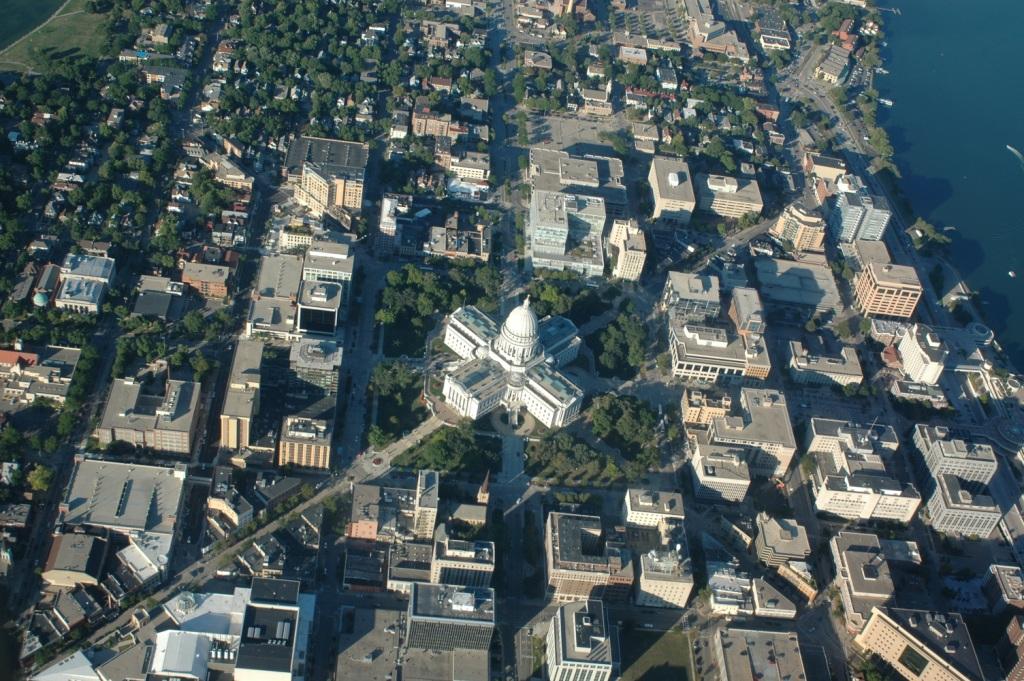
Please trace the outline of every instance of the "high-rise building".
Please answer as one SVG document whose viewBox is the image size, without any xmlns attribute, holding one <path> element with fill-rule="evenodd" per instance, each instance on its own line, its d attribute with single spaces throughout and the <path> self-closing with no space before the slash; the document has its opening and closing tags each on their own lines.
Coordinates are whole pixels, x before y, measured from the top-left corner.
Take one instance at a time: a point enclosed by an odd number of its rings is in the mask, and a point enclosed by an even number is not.
<svg viewBox="0 0 1024 681">
<path fill-rule="evenodd" d="M 617 639 L 608 620 L 604 604 L 599 600 L 586 600 L 562 605 L 558 608 L 548 628 L 547 641 L 547 678 L 551 681 L 609 681 L 617 675 L 619 665 Z"/>
<path fill-rule="evenodd" d="M 824 250 L 825 222 L 817 210 L 797 204 L 793 204 L 786 207 L 771 228 L 770 233 L 779 238 L 789 242 L 793 245 L 794 249 L 801 252 L 806 251 L 820 252 Z"/>
<path fill-rule="evenodd" d="M 887 604 L 896 590 L 887 560 L 877 536 L 873 534 L 841 531 L 829 541 L 830 548 L 837 575 L 837 580 L 847 629 L 853 634 L 860 633 L 870 616 L 873 608 Z"/>
<path fill-rule="evenodd" d="M 439 502 L 439 495 L 440 477 L 437 471 L 429 470 L 419 470 L 417 478 L 413 530 L 416 537 L 423 539 L 434 539 Z"/>
<path fill-rule="evenodd" d="M 747 462 L 753 475 L 776 476 L 784 475 L 796 450 L 796 444 L 784 393 L 769 389 L 742 388 L 740 394 L 740 411 L 739 415 L 720 417 L 711 421 L 710 440 L 711 444 L 738 446 L 748 450 Z"/>
<path fill-rule="evenodd" d="M 688 225 L 697 205 L 692 176 L 688 164 L 681 158 L 662 156 L 655 156 L 652 161 L 648 177 L 654 200 L 652 219 L 682 225 Z"/>
<path fill-rule="evenodd" d="M 905 318 L 911 317 L 923 292 L 923 288 L 915 268 L 892 263 L 887 249 L 882 242 L 858 241 L 855 246 L 861 269 L 855 274 L 853 284 L 855 304 L 858 310 L 864 314 L 874 316 Z"/>
<path fill-rule="evenodd" d="M 485 541 L 453 539 L 449 536 L 445 524 L 437 528 L 433 544 L 433 555 L 430 564 L 430 583 L 472 587 L 490 587 L 495 565 L 495 546 L 493 542 Z"/>
<path fill-rule="evenodd" d="M 530 209 L 526 227 L 527 251 L 535 267 L 559 270 L 569 269 L 587 276 L 604 276 L 604 231 L 607 218 L 604 200 L 598 197 L 541 190 L 531 192 Z"/>
<path fill-rule="evenodd" d="M 854 193 L 838 193 L 830 219 L 830 224 L 835 239 L 842 242 L 851 242 L 857 240 L 880 241 L 891 218 L 892 212 L 888 203 L 884 197 L 872 194 L 865 190 Z"/>
<path fill-rule="evenodd" d="M 221 446 L 233 450 L 246 449 L 249 445 L 253 419 L 259 411 L 262 358 L 264 344 L 260 341 L 240 338 L 236 347 L 220 417 L 221 435 Z"/>
<path fill-rule="evenodd" d="M 545 527 L 546 564 L 548 583 L 554 590 L 554 600 L 561 602 L 601 598 L 605 600 L 624 600 L 632 589 L 634 578 L 631 552 L 621 543 L 606 535 L 599 517 L 552 512 L 548 516 Z"/>
<path fill-rule="evenodd" d="M 634 220 L 627 220 L 615 219 L 613 223 L 608 243 L 614 262 L 612 276 L 621 279 L 632 281 L 639 281 L 647 256 L 647 243 L 643 232 Z"/>
<path fill-rule="evenodd" d="M 910 327 L 900 340 L 897 346 L 903 363 L 903 371 L 912 382 L 929 385 L 936 385 L 943 372 L 949 353 L 948 348 L 939 335 L 929 327 L 923 324 L 917 323 Z"/>
<path fill-rule="evenodd" d="M 324 470 L 329 470 L 333 435 L 333 422 L 326 419 L 319 419 L 302 416 L 287 416 L 283 418 L 278 450 L 278 466 L 293 465 L 302 468 Z"/>
<path fill-rule="evenodd" d="M 756 552 L 761 561 L 770 566 L 779 566 L 791 561 L 803 561 L 810 555 L 811 549 L 805 528 L 791 518 L 774 518 L 763 512 L 759 512 L 756 518 L 758 533 L 755 539 Z"/>
<path fill-rule="evenodd" d="M 289 147 L 285 163 L 286 171 L 289 177 L 299 177 L 299 182 L 294 196 L 300 204 L 320 213 L 339 208 L 357 212 L 361 210 L 366 168 L 369 152 L 368 144 L 314 137 L 302 136 Z"/>
<path fill-rule="evenodd" d="M 486 650 L 490 647 L 495 627 L 495 605 L 494 590 L 489 588 L 475 588 L 436 584 L 412 583 L 407 614 L 406 647 L 411 648 L 445 651 L 450 651 L 460 648 L 474 650 Z"/>
<path fill-rule="evenodd" d="M 751 214 L 760 215 L 763 208 L 763 201 L 756 179 L 741 176 L 735 177 L 698 174 L 695 181 L 698 209 L 723 217 L 738 218 Z"/>
<path fill-rule="evenodd" d="M 656 528 L 663 522 L 673 520 L 683 521 L 684 513 L 682 496 L 677 492 L 662 492 L 632 488 L 627 490 L 624 502 L 624 518 L 627 525 Z"/>
</svg>

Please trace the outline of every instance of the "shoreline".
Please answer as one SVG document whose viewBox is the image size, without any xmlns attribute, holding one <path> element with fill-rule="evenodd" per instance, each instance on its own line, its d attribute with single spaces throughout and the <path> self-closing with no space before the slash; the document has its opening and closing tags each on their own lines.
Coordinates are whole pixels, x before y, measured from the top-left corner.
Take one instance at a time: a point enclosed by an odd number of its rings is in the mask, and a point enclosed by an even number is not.
<svg viewBox="0 0 1024 681">
<path fill-rule="evenodd" d="M 983 324 L 993 332 L 992 346 L 1000 359 L 1011 373 L 1018 373 L 1015 363 L 999 342 L 999 338 L 978 302 L 983 299 L 983 294 L 973 288 L 948 253 L 951 244 L 943 248 L 936 254 L 927 256 L 955 276 L 955 281 L 947 283 L 943 291 L 935 290 L 939 304 L 952 314 L 952 310 L 943 303 L 945 296 L 959 288 L 962 293 L 961 304 L 970 314 L 974 321 Z M 904 159 L 902 164 L 895 153 L 891 161 L 900 174 L 883 169 L 874 172 L 874 177 L 883 185 L 893 201 L 893 209 L 906 231 L 917 218 L 926 219 L 915 208 L 913 201 L 904 190 L 904 170 L 911 170 L 910 164 Z M 881 66 L 887 70 L 885 75 L 891 74 L 892 48 L 887 44 L 900 38 L 891 32 L 887 21 L 885 27 L 886 46 L 881 52 Z M 977 243 L 981 243 L 978 239 L 967 236 L 963 229 L 957 229 L 958 238 Z M 877 124 L 891 137 L 890 120 Z M 916 250 L 909 242 L 904 230 L 904 235 L 896 237 L 910 249 Z M 881 94 L 877 81 L 873 78 L 872 87 Z M 929 272 L 919 272 L 919 276 L 927 277 Z M 888 92 L 886 94 L 893 95 L 898 93 Z"/>
</svg>

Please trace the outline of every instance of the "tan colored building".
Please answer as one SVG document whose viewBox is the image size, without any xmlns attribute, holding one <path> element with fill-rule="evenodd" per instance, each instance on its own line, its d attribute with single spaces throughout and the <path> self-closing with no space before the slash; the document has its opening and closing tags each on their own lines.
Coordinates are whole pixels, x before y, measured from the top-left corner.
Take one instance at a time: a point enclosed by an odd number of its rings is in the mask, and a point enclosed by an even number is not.
<svg viewBox="0 0 1024 681">
<path fill-rule="evenodd" d="M 367 144 L 322 138 L 302 136 L 290 146 L 286 157 L 285 168 L 288 177 L 299 177 L 299 182 L 295 194 L 296 200 L 302 205 L 321 213 L 333 208 L 341 208 L 358 212 L 361 208 L 369 149 Z"/>
<path fill-rule="evenodd" d="M 826 227 L 825 222 L 817 210 L 794 204 L 786 207 L 769 231 L 773 235 L 793 244 L 794 249 L 800 252 L 808 251 L 817 252 L 823 252 Z"/>
<path fill-rule="evenodd" d="M 182 282 L 194 289 L 205 298 L 226 298 L 230 292 L 230 282 L 232 271 L 227 265 L 214 265 L 192 262 L 186 262 L 182 270 Z"/>
<path fill-rule="evenodd" d="M 252 421 L 259 410 L 263 342 L 241 338 L 237 344 L 220 417 L 221 433 L 221 446 L 235 451 L 249 447 Z"/>
<path fill-rule="evenodd" d="M 58 587 L 72 588 L 78 585 L 98 585 L 107 555 L 107 542 L 101 537 L 80 533 L 55 534 L 41 577 L 47 584 Z"/>
<path fill-rule="evenodd" d="M 681 401 L 681 409 L 684 425 L 709 425 L 714 418 L 723 417 L 729 414 L 732 406 L 731 398 L 727 393 L 715 398 L 701 391 L 684 389 Z"/>
<path fill-rule="evenodd" d="M 614 266 L 612 272 L 612 277 L 633 281 L 639 281 L 647 256 L 647 245 L 643 231 L 639 228 L 635 220 L 617 220 L 613 221 L 608 244 L 614 253 Z"/>
<path fill-rule="evenodd" d="M 440 114 L 431 110 L 427 107 L 418 106 L 413 110 L 412 119 L 412 132 L 414 136 L 423 136 L 448 137 L 451 124 L 451 114 Z"/>
<path fill-rule="evenodd" d="M 924 289 L 915 268 L 904 265 L 892 264 L 886 247 L 880 242 L 858 241 L 856 245 L 862 269 L 855 275 L 853 284 L 855 303 L 858 310 L 867 315 L 902 318 L 911 318 Z"/>
<path fill-rule="evenodd" d="M 962 617 L 957 613 L 941 614 L 927 611 L 874 607 L 863 631 L 855 637 L 854 642 L 861 650 L 878 656 L 898 674 L 909 681 L 975 681 L 984 677 L 972 642 Z"/>
<path fill-rule="evenodd" d="M 696 176 L 695 184 L 698 209 L 723 217 L 738 218 L 751 213 L 759 215 L 763 208 L 763 201 L 757 181 L 752 178 L 702 174 Z"/>
<path fill-rule="evenodd" d="M 688 164 L 681 158 L 662 156 L 655 156 L 652 161 L 648 177 L 654 200 L 653 220 L 663 220 L 685 225 L 689 223 L 693 212 L 697 206 L 692 176 Z"/>
<path fill-rule="evenodd" d="M 434 538 L 439 502 L 439 474 L 432 470 L 422 470 L 418 472 L 414 511 L 414 519 L 413 530 L 416 537 L 429 540 Z"/>
<path fill-rule="evenodd" d="M 778 566 L 791 561 L 803 561 L 810 555 L 811 549 L 807 534 L 806 529 L 793 519 L 789 518 L 774 518 L 761 511 L 756 518 L 756 522 L 758 529 L 758 534 L 755 539 L 755 545 L 758 558 L 768 566 Z"/>
<path fill-rule="evenodd" d="M 331 444 L 333 433 L 332 424 L 323 419 L 315 419 L 298 416 L 288 416 L 283 419 L 278 451 L 278 466 L 293 465 L 301 468 L 327 470 L 330 466 Z"/>
<path fill-rule="evenodd" d="M 803 167 L 805 172 L 828 182 L 835 182 L 847 173 L 847 167 L 845 161 L 839 158 L 826 156 L 812 152 L 806 152 L 803 161 Z"/>
<path fill-rule="evenodd" d="M 548 516 L 545 527 L 546 568 L 548 583 L 554 590 L 554 601 L 559 602 L 583 601 L 595 598 L 606 600 L 624 600 L 630 595 L 634 580 L 634 575 L 631 552 L 618 542 L 610 541 L 603 529 L 600 517 L 551 512 Z"/>
</svg>

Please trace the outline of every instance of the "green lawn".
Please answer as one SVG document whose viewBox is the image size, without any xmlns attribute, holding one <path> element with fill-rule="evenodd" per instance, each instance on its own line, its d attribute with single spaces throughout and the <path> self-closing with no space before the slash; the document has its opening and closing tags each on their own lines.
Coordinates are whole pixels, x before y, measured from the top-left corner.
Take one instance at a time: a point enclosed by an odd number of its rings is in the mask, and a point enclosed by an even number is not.
<svg viewBox="0 0 1024 681">
<path fill-rule="evenodd" d="M 0 49 L 5 48 L 18 38 L 40 24 L 62 4 L 62 0 L 0 0 L 0 11 L 4 17 L 4 21 L 0 23 Z"/>
<path fill-rule="evenodd" d="M 622 633 L 620 641 L 623 673 L 621 677 L 622 681 L 691 681 L 695 678 L 690 668 L 691 660 L 689 636 L 679 631 L 660 632 L 646 631 L 642 629 L 634 629 Z"/>
<path fill-rule="evenodd" d="M 81 54 L 95 57 L 101 55 L 104 41 L 102 29 L 107 15 L 90 13 L 85 9 L 87 0 L 72 0 L 61 14 L 43 28 L 15 46 L 0 53 L 0 70 L 24 70 L 28 68 L 39 69 L 48 56 L 55 57 Z M 2 22 L 0 26 L 0 43 L 5 45 L 39 24 L 60 5 L 60 0 L 37 0 L 38 5 L 47 8 L 47 12 L 8 40 L 3 39 L 14 20 Z M 0 6 L 22 5 L 22 0 L 0 0 Z"/>
</svg>

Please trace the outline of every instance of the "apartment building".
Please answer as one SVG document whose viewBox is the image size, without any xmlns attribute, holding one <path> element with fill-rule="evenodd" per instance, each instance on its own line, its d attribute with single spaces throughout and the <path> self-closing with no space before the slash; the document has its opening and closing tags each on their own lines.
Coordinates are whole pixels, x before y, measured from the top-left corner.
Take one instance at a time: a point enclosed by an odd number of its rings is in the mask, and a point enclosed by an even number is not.
<svg viewBox="0 0 1024 681">
<path fill-rule="evenodd" d="M 295 415 L 283 417 L 278 450 L 278 466 L 292 465 L 302 468 L 324 470 L 329 470 L 333 435 L 333 423 L 329 420 Z"/>
<path fill-rule="evenodd" d="M 773 235 L 792 244 L 794 249 L 799 252 L 822 252 L 824 248 L 826 225 L 818 210 L 798 204 L 791 204 L 785 208 L 769 231 Z"/>
<path fill-rule="evenodd" d="M 233 272 L 227 265 L 213 265 L 195 262 L 186 262 L 182 270 L 182 282 L 192 288 L 205 298 L 220 299 L 226 298 L 230 293 L 230 283 Z"/>
<path fill-rule="evenodd" d="M 417 538 L 429 540 L 434 538 L 439 502 L 439 495 L 440 477 L 437 471 L 429 470 L 420 470 L 418 473 L 415 494 L 413 526 L 413 533 Z"/>
<path fill-rule="evenodd" d="M 655 155 L 652 161 L 648 176 L 648 180 L 653 194 L 654 204 L 652 219 L 688 226 L 697 203 L 693 180 L 688 164 L 681 158 Z"/>
<path fill-rule="evenodd" d="M 807 151 L 804 155 L 802 164 L 805 172 L 818 178 L 831 182 L 835 182 L 841 177 L 847 174 L 847 167 L 846 163 L 843 159 Z"/>
<path fill-rule="evenodd" d="M 873 607 L 865 628 L 853 639 L 856 646 L 865 653 L 876 655 L 898 674 L 909 681 L 975 681 L 984 678 L 973 643 L 961 616 L 956 613 L 944 613 L 877 606 Z"/>
<path fill-rule="evenodd" d="M 365 174 L 369 151 L 368 144 L 306 136 L 302 136 L 289 147 L 285 162 L 285 172 L 289 178 L 298 177 L 295 198 L 300 204 L 321 213 L 337 208 L 358 212 L 362 208 Z"/>
<path fill-rule="evenodd" d="M 738 218 L 748 214 L 760 215 L 763 208 L 763 201 L 757 181 L 753 178 L 698 174 L 694 182 L 698 209 L 723 217 Z"/>
<path fill-rule="evenodd" d="M 836 241 L 849 243 L 857 240 L 878 241 L 882 239 L 892 216 L 892 210 L 884 197 L 870 193 L 865 188 L 855 192 L 838 192 L 829 221 Z"/>
<path fill-rule="evenodd" d="M 634 575 L 631 552 L 621 543 L 606 535 L 600 517 L 553 512 L 548 515 L 545 526 L 546 564 L 548 583 L 554 590 L 554 599 L 558 602 L 583 601 L 595 598 L 606 600 L 624 600 L 633 589 Z"/>
</svg>

